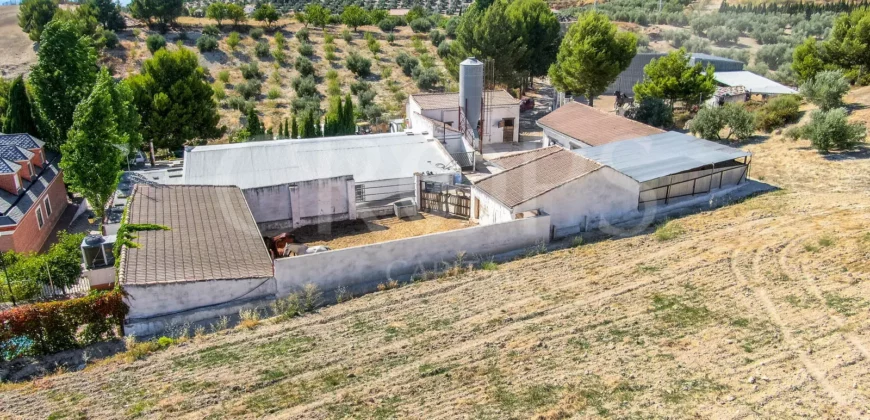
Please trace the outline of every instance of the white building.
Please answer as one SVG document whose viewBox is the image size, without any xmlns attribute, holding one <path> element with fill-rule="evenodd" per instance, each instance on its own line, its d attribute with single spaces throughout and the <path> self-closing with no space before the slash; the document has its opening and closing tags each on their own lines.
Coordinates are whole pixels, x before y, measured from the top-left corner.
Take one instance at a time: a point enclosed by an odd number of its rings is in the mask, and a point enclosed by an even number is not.
<svg viewBox="0 0 870 420">
<path fill-rule="evenodd" d="M 575 227 L 579 230 L 586 230 L 586 225 L 600 219 L 617 220 L 632 214 L 637 210 L 638 183 L 620 172 L 557 146 L 515 154 L 491 161 L 505 170 L 478 181 L 472 190 L 472 217 L 482 224 L 498 223 L 524 217 L 527 212 L 542 211 L 550 216 L 552 226 L 556 229 Z"/>
<path fill-rule="evenodd" d="M 354 183 L 354 197 L 358 209 L 386 208 L 394 202 L 406 198 L 414 197 L 414 173 L 421 173 L 429 180 L 453 184 L 461 173 L 460 167 L 440 142 L 430 136 L 408 132 L 296 140 L 280 140 L 194 147 L 185 152 L 184 183 L 191 185 L 235 185 L 244 190 L 287 184 L 297 184 L 305 181 L 335 179 L 351 176 Z"/>
<path fill-rule="evenodd" d="M 443 142 L 453 156 L 464 153 L 482 152 L 484 146 L 488 144 L 519 141 L 520 101 L 504 90 L 484 90 L 484 64 L 472 57 L 459 64 L 459 93 L 425 93 L 411 95 L 406 106 L 406 117 L 409 126 L 416 131 L 426 130 Z"/>
</svg>

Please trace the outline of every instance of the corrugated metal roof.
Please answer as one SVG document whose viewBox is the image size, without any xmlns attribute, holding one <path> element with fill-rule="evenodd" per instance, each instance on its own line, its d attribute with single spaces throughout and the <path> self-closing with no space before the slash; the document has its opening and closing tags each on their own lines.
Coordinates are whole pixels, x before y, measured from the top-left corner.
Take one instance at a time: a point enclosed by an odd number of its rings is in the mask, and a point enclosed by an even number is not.
<svg viewBox="0 0 870 420">
<path fill-rule="evenodd" d="M 424 93 L 411 95 L 411 99 L 421 106 L 421 110 L 451 109 L 455 109 L 459 107 L 459 93 Z M 506 90 L 494 90 L 487 93 L 492 93 L 490 106 L 506 106 L 519 105 L 520 101 L 512 96 Z"/>
<path fill-rule="evenodd" d="M 668 132 L 634 139 L 626 140 L 595 147 L 574 150 L 573 152 L 619 171 L 639 182 L 644 182 L 688 170 L 752 155 L 751 153 L 677 132 Z"/>
<path fill-rule="evenodd" d="M 145 284 L 225 279 L 264 278 L 272 277 L 272 262 L 256 224 L 240 189 L 233 187 L 195 186 L 168 186 L 140 184 L 136 187 L 132 201 L 128 208 L 128 222 L 138 224 L 155 224 L 167 226 L 171 229 L 137 232 L 134 241 L 140 246 L 125 249 L 120 279 L 123 284 Z"/>
<path fill-rule="evenodd" d="M 572 153 L 564 148 L 556 147 L 560 150 L 547 154 L 503 172 L 485 178 L 475 183 L 475 187 L 481 190 L 506 206 L 510 208 L 542 195 L 558 187 L 581 177 L 602 167 L 600 164 Z"/>
<path fill-rule="evenodd" d="M 608 113 L 576 102 L 570 102 L 538 120 L 537 124 L 542 127 L 550 129 L 582 142 L 591 146 L 596 146 L 616 141 L 640 137 L 664 132 L 663 130 L 617 115 Z"/>
<path fill-rule="evenodd" d="M 357 183 L 411 177 L 416 172 L 434 174 L 460 172 L 459 166 L 438 141 L 419 134 L 389 133 L 380 134 L 297 140 L 282 140 L 206 146 L 198 146 L 185 153 L 184 174 L 184 183 L 192 185 L 235 185 L 243 189 L 340 176 L 352 175 Z"/>
<path fill-rule="evenodd" d="M 727 86 L 744 86 L 751 94 L 797 94 L 797 91 L 774 81 L 748 71 L 736 71 L 718 72 L 714 72 L 714 77 L 717 82 Z"/>
</svg>

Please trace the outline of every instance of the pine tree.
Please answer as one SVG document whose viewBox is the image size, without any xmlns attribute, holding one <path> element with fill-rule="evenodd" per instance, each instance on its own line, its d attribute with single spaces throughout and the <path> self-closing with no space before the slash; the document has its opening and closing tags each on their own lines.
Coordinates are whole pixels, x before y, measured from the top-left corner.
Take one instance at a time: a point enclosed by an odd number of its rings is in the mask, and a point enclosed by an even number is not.
<svg viewBox="0 0 870 420">
<path fill-rule="evenodd" d="M 294 114 L 293 113 L 291 120 L 291 127 L 290 138 L 294 139 L 298 138 L 299 134 L 296 115 Z"/>
<path fill-rule="evenodd" d="M 39 137 L 35 121 L 33 117 L 31 104 L 27 94 L 26 87 L 24 82 L 22 76 L 18 76 L 11 84 L 9 89 L 7 110 L 2 130 L 5 133 L 11 134 L 16 133 L 27 133 Z"/>
<path fill-rule="evenodd" d="M 246 128 L 250 135 L 254 136 L 266 134 L 255 110 L 252 108 L 249 112 L 247 116 L 247 124 Z"/>
</svg>

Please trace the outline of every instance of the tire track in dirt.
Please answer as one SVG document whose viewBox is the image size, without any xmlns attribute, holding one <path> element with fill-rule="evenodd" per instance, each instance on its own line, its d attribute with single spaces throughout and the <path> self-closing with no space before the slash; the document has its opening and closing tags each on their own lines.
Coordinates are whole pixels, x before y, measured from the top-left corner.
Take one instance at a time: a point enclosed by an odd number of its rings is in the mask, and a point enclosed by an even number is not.
<svg viewBox="0 0 870 420">
<path fill-rule="evenodd" d="M 853 418 L 860 418 L 859 413 L 828 381 L 824 372 L 797 344 L 789 329 L 780 316 L 778 311 L 764 288 L 750 283 L 749 278 L 742 272 L 737 263 L 741 252 L 739 249 L 734 251 L 732 258 L 731 270 L 740 284 L 749 289 L 756 298 L 762 305 L 767 316 L 774 324 L 782 335 L 790 351 L 796 356 L 807 371 L 829 396 L 841 407 L 850 409 L 850 413 Z M 771 246 L 768 244 L 756 249 L 754 258 L 752 260 L 751 268 L 753 280 L 758 283 L 757 273 L 761 256 L 760 250 Z M 747 308 L 752 308 L 756 305 L 749 304 Z"/>
<path fill-rule="evenodd" d="M 824 294 L 818 286 L 813 278 L 806 274 L 803 265 L 799 262 L 794 265 L 786 263 L 791 254 L 792 256 L 792 246 L 795 243 L 791 243 L 780 252 L 779 265 L 783 271 L 790 273 L 793 278 L 802 278 L 807 289 L 821 302 L 825 301 Z M 852 346 L 862 355 L 865 360 L 870 360 L 870 351 L 864 343 L 856 336 L 848 332 L 843 332 L 843 334 Z M 846 322 L 844 318 L 836 314 L 833 309 L 827 309 L 825 312 L 829 319 L 833 320 L 840 329 L 846 326 Z M 806 235 L 799 238 L 796 242 L 801 243 L 813 235 Z"/>
</svg>

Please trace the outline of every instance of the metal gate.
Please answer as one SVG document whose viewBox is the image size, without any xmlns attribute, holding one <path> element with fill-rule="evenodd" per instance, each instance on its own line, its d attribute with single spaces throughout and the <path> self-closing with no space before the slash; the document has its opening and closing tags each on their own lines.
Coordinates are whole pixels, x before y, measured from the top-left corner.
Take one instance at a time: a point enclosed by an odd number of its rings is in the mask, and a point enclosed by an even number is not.
<svg viewBox="0 0 870 420">
<path fill-rule="evenodd" d="M 420 189 L 421 191 L 421 209 L 428 211 L 441 212 L 468 219 L 470 217 L 471 203 L 471 192 L 469 186 L 461 185 L 451 185 L 438 182 L 426 181 L 421 181 Z"/>
</svg>

